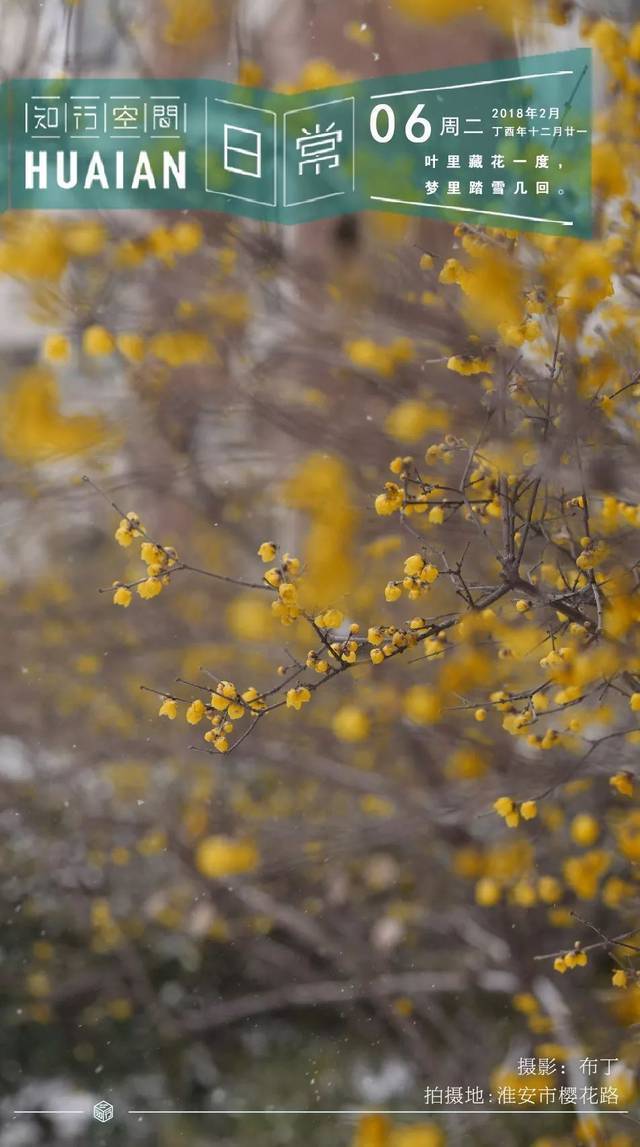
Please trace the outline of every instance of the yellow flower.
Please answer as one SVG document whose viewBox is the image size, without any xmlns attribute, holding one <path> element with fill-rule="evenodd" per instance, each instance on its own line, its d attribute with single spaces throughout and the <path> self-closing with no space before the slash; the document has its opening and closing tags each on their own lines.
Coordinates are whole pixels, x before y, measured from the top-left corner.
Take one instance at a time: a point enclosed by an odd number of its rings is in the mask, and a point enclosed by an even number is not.
<svg viewBox="0 0 640 1147">
<path fill-rule="evenodd" d="M 408 399 L 397 405 L 388 415 L 385 424 L 385 429 L 391 437 L 400 442 L 414 443 L 421 439 L 428 430 L 444 430 L 448 424 L 448 419 L 443 411 L 429 407 L 425 402 L 415 399 Z"/>
<path fill-rule="evenodd" d="M 566 973 L 567 969 L 567 965 L 564 957 L 556 957 L 553 964 L 554 970 L 562 974 Z"/>
<path fill-rule="evenodd" d="M 332 727 L 337 738 L 345 742 L 358 742 L 366 739 L 370 730 L 370 722 L 366 713 L 355 705 L 345 705 L 333 716 Z"/>
<path fill-rule="evenodd" d="M 631 773 L 624 771 L 611 776 L 608 783 L 618 792 L 622 795 L 629 797 L 634 796 L 634 779 Z"/>
<path fill-rule="evenodd" d="M 600 827 L 597 820 L 592 816 L 588 814 L 579 814 L 573 819 L 570 830 L 572 839 L 576 843 L 585 847 L 588 847 L 595 843 L 600 833 Z"/>
<path fill-rule="evenodd" d="M 612 985 L 617 988 L 624 989 L 628 987 L 628 977 L 626 971 L 622 969 L 616 969 L 612 975 Z"/>
<path fill-rule="evenodd" d="M 356 368 L 365 371 L 371 371 L 386 377 L 392 374 L 394 364 L 392 355 L 389 348 L 382 346 L 367 338 L 361 338 L 346 343 L 344 349 L 347 356 Z"/>
<path fill-rule="evenodd" d="M 576 967 L 584 966 L 587 964 L 588 960 L 587 954 L 578 948 L 575 948 L 571 951 L 567 952 L 564 956 L 564 962 L 567 968 L 572 969 Z"/>
<path fill-rule="evenodd" d="M 306 703 L 310 700 L 311 696 L 309 689 L 303 686 L 299 686 L 288 690 L 286 696 L 286 706 L 297 710 L 301 709 L 302 705 Z"/>
<path fill-rule="evenodd" d="M 514 809 L 514 801 L 509 796 L 504 796 L 497 799 L 494 803 L 493 807 L 496 812 L 503 818 L 513 813 Z"/>
<path fill-rule="evenodd" d="M 523 803 L 520 807 L 520 813 L 524 820 L 534 819 L 537 815 L 538 810 L 536 800 L 530 800 Z"/>
<path fill-rule="evenodd" d="M 269 541 L 264 541 L 259 547 L 257 552 L 259 556 L 264 563 L 268 563 L 274 560 L 277 550 L 277 546 L 275 542 Z"/>
<path fill-rule="evenodd" d="M 198 724 L 201 721 L 205 714 L 205 704 L 198 698 L 191 703 L 186 712 L 186 719 L 189 724 L 194 725 Z"/>
<path fill-rule="evenodd" d="M 158 713 L 159 716 L 165 716 L 170 720 L 175 720 L 177 713 L 177 705 L 175 700 L 171 698 L 165 698 L 160 707 Z"/>
<path fill-rule="evenodd" d="M 0 446 L 8 456 L 28 465 L 53 458 L 67 456 L 89 450 L 104 438 L 104 429 L 100 419 L 86 415 L 64 415 L 61 409 L 59 389 L 54 375 L 44 366 L 36 366 L 21 372 L 13 379 L 0 399 Z"/>
<path fill-rule="evenodd" d="M 326 611 L 322 616 L 322 621 L 318 623 L 325 628 L 338 628 L 342 625 L 344 618 L 343 613 L 339 610 L 334 608 Z"/>
<path fill-rule="evenodd" d="M 192 253 L 201 246 L 204 238 L 202 227 L 197 220 L 181 220 L 174 226 L 171 234 L 174 248 L 180 255 L 187 255 Z"/>
<path fill-rule="evenodd" d="M 248 840 L 237 840 L 227 836 L 220 835 L 206 838 L 200 842 L 196 852 L 195 859 L 196 866 L 203 875 L 209 878 L 219 878 L 253 871 L 259 863 L 259 855 L 255 844 Z"/>
<path fill-rule="evenodd" d="M 89 327 L 84 331 L 82 340 L 84 352 L 91 357 L 101 357 L 111 355 L 115 348 L 115 342 L 113 337 L 109 331 L 101 325 L 96 324 Z"/>
<path fill-rule="evenodd" d="M 412 576 L 420 574 L 425 564 L 424 558 L 418 554 L 414 554 L 405 560 L 404 565 L 404 570 L 405 574 Z"/>
<path fill-rule="evenodd" d="M 427 686 L 415 685 L 408 690 L 404 699 L 404 711 L 407 717 L 417 725 L 429 725 L 437 722 L 441 715 L 441 703 L 436 693 Z"/>
<path fill-rule="evenodd" d="M 162 552 L 153 542 L 146 541 L 141 544 L 140 551 L 141 560 L 148 565 L 160 562 L 164 558 Z"/>
<path fill-rule="evenodd" d="M 139 363 L 144 359 L 145 353 L 145 343 L 143 337 L 135 333 L 128 333 L 124 332 L 116 336 L 116 347 L 125 359 L 134 363 Z"/>
<path fill-rule="evenodd" d="M 556 878 L 549 876 L 542 876 L 538 883 L 538 894 L 541 900 L 546 903 L 552 903 L 561 899 L 562 895 L 562 887 L 560 883 Z"/>
<path fill-rule="evenodd" d="M 161 593 L 163 586 L 162 581 L 156 577 L 150 577 L 137 586 L 137 590 L 138 594 L 141 598 L 146 600 L 151 599 Z"/>
<path fill-rule="evenodd" d="M 43 346 L 43 357 L 50 362 L 67 362 L 70 356 L 70 345 L 69 340 L 64 334 L 58 333 L 54 333 L 47 336 Z"/>
<path fill-rule="evenodd" d="M 394 602 L 400 599 L 402 595 L 402 588 L 394 582 L 389 582 L 385 587 L 384 595 L 387 602 Z"/>
<path fill-rule="evenodd" d="M 379 494 L 375 499 L 374 506 L 377 514 L 383 516 L 387 516 L 401 508 L 404 498 L 401 488 L 394 483 L 387 482 L 383 493 Z"/>
<path fill-rule="evenodd" d="M 193 330 L 162 331 L 151 339 L 149 346 L 150 353 L 169 366 L 176 368 L 182 366 L 217 361 L 217 352 L 205 333 Z"/>
<path fill-rule="evenodd" d="M 483 708 L 477 708 L 474 713 L 474 719 L 478 722 L 485 722 L 487 715 L 487 711 Z"/>
<path fill-rule="evenodd" d="M 134 536 L 129 527 L 129 523 L 124 518 L 115 532 L 114 537 L 121 546 L 125 548 L 132 544 Z"/>
<path fill-rule="evenodd" d="M 468 355 L 450 356 L 447 362 L 448 369 L 457 373 L 468 376 L 483 373 L 490 373 L 491 369 L 491 364 L 487 359 L 477 358 Z"/>
<path fill-rule="evenodd" d="M 252 711 L 257 712 L 263 711 L 266 707 L 266 703 L 260 695 L 255 687 L 251 686 L 242 693 L 242 699 L 245 703 Z"/>
<path fill-rule="evenodd" d="M 631 696 L 629 701 L 630 707 L 632 711 L 640 711 L 640 692 L 634 692 Z"/>
<path fill-rule="evenodd" d="M 120 586 L 115 591 L 113 597 L 113 604 L 115 604 L 126 608 L 130 605 L 132 598 L 132 593 L 126 586 Z"/>
<path fill-rule="evenodd" d="M 230 747 L 228 739 L 224 736 L 220 735 L 213 740 L 214 747 L 218 752 L 222 753 L 226 753 Z"/>
<path fill-rule="evenodd" d="M 297 605 L 298 596 L 296 587 L 291 583 L 281 583 L 279 587 L 279 595 L 281 600 L 287 605 Z"/>
<path fill-rule="evenodd" d="M 477 903 L 484 907 L 490 907 L 499 902 L 501 894 L 500 886 L 497 881 L 490 877 L 482 877 L 475 886 L 475 898 Z"/>
</svg>

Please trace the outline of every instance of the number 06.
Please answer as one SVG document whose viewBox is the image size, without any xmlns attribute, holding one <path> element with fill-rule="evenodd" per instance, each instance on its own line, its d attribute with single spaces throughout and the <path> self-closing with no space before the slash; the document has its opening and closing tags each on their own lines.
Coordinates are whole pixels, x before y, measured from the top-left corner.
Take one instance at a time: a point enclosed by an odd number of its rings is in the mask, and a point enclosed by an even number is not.
<svg viewBox="0 0 640 1147">
<path fill-rule="evenodd" d="M 390 142 L 395 133 L 396 123 L 396 116 L 392 107 L 387 104 L 378 104 L 373 107 L 370 119 L 370 129 L 373 139 L 377 142 L 383 144 Z M 411 113 L 405 125 L 405 135 L 408 141 L 414 143 L 424 143 L 430 138 L 432 129 L 430 121 L 420 114 L 424 111 L 425 104 L 423 103 L 417 105 Z M 386 117 L 386 128 L 383 132 L 380 128 L 380 117 L 383 112 Z"/>
</svg>

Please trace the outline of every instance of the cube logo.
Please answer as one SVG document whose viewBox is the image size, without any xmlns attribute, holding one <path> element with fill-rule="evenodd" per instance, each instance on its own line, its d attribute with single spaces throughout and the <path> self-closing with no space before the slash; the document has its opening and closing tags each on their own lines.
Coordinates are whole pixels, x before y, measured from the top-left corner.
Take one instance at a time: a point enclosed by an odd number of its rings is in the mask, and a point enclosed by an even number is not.
<svg viewBox="0 0 640 1147">
<path fill-rule="evenodd" d="M 106 1101 L 102 1100 L 94 1105 L 93 1112 L 94 1118 L 101 1123 L 105 1123 L 109 1121 L 113 1118 L 114 1110 L 113 1105 Z"/>
</svg>

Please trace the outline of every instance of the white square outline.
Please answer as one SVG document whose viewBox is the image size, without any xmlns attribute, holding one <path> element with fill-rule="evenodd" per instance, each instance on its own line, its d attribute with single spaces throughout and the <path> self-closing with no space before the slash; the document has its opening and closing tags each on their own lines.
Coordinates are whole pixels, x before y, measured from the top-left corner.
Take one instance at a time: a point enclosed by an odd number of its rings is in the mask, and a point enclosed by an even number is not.
<svg viewBox="0 0 640 1147">
<path fill-rule="evenodd" d="M 227 197 L 254 204 L 272 207 L 277 207 L 277 113 L 268 109 L 258 107 L 236 101 L 226 100 L 219 97 L 213 97 L 214 101 L 259 112 L 273 117 L 274 137 L 274 169 L 273 173 L 274 189 L 273 201 L 264 201 L 240 195 L 230 192 L 210 188 L 208 184 L 208 153 L 209 149 L 208 132 L 208 112 L 209 98 L 208 95 L 205 99 L 205 192 L 212 194 L 223 195 Z"/>
<path fill-rule="evenodd" d="M 352 103 L 352 150 L 351 154 L 352 172 L 352 190 L 355 192 L 355 97 L 351 96 L 332 100 L 312 105 L 308 105 L 286 111 L 283 116 L 284 123 L 283 128 L 283 206 L 290 207 L 309 204 L 337 196 L 345 195 L 347 191 L 337 191 L 316 197 L 293 202 L 287 202 L 287 166 L 286 162 L 287 152 L 287 117 L 293 114 L 298 114 L 303 111 L 313 110 L 343 103 Z"/>
</svg>

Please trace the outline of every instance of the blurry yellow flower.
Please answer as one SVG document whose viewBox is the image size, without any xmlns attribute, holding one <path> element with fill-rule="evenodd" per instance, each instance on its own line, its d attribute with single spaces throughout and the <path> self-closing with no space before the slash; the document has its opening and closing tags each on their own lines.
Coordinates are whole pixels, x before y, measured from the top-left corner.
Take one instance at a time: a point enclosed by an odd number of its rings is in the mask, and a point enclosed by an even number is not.
<svg viewBox="0 0 640 1147">
<path fill-rule="evenodd" d="M 614 775 L 609 778 L 609 784 L 620 794 L 628 797 L 632 797 L 634 793 L 634 779 L 632 774 L 626 771 L 622 771 Z"/>
<path fill-rule="evenodd" d="M 196 867 L 204 876 L 214 879 L 253 871 L 259 863 L 259 856 L 258 851 L 254 843 L 248 840 L 237 840 L 227 836 L 220 835 L 209 837 L 200 842 L 196 852 L 195 859 Z"/>
<path fill-rule="evenodd" d="M 366 739 L 370 731 L 370 722 L 366 713 L 355 705 L 345 705 L 337 711 L 333 718 L 332 727 L 337 739 L 347 742 L 357 742 Z"/>
<path fill-rule="evenodd" d="M 575 843 L 583 846 L 588 847 L 594 844 L 600 834 L 600 827 L 597 820 L 592 816 L 588 814 L 579 814 L 573 819 L 570 830 L 571 836 Z"/>
<path fill-rule="evenodd" d="M 107 329 L 100 325 L 95 324 L 89 327 L 84 331 L 82 342 L 84 352 L 91 357 L 103 357 L 112 354 L 115 348 L 115 342 L 113 337 Z"/>
<path fill-rule="evenodd" d="M 54 333 L 47 336 L 43 345 L 43 358 L 50 362 L 67 362 L 70 356 L 70 343 L 68 338 L 64 335 L 60 333 Z"/>
<path fill-rule="evenodd" d="M 177 713 L 177 705 L 175 700 L 171 698 L 165 698 L 159 708 L 158 715 L 167 717 L 170 721 L 176 719 Z"/>
<path fill-rule="evenodd" d="M 475 358 L 469 355 L 457 355 L 449 358 L 447 362 L 448 369 L 456 372 L 462 375 L 473 375 L 483 373 L 489 373 L 491 370 L 491 364 L 487 359 L 479 358 Z"/>
<path fill-rule="evenodd" d="M 484 907 L 491 907 L 499 902 L 501 895 L 501 891 L 500 886 L 495 879 L 488 877 L 483 877 L 477 883 L 475 889 L 475 898 L 477 903 Z"/>
<path fill-rule="evenodd" d="M 149 352 L 161 361 L 174 368 L 182 366 L 217 361 L 218 355 L 206 334 L 195 330 L 179 331 L 167 331 L 154 336 L 149 343 Z"/>
<path fill-rule="evenodd" d="M 52 374 L 44 368 L 35 367 L 22 372 L 11 382 L 5 395 L 0 398 L 0 444 L 6 455 L 21 463 L 29 465 L 51 458 L 68 456 L 85 451 L 104 440 L 104 427 L 99 418 L 82 415 L 65 416 L 61 411 L 58 385 Z"/>
<path fill-rule="evenodd" d="M 402 442 L 413 443 L 423 437 L 427 430 L 441 430 L 446 428 L 448 424 L 448 419 L 443 411 L 429 407 L 425 402 L 415 399 L 409 399 L 398 404 L 389 414 L 386 419 L 385 428 L 388 434 L 395 439 Z"/>
<path fill-rule="evenodd" d="M 123 332 L 116 337 L 116 346 L 120 353 L 130 362 L 137 363 L 143 361 L 145 354 L 145 343 L 143 337 L 135 333 L 131 333 Z"/>
<path fill-rule="evenodd" d="M 427 686 L 415 685 L 408 690 L 405 696 L 403 704 L 404 712 L 410 720 L 419 725 L 429 725 L 437 722 L 441 715 L 441 701 L 435 692 Z"/>
<path fill-rule="evenodd" d="M 182 220 L 173 227 L 171 234 L 174 249 L 181 255 L 187 255 L 192 253 L 198 249 L 202 244 L 204 237 L 202 226 L 197 220 Z"/>
</svg>

